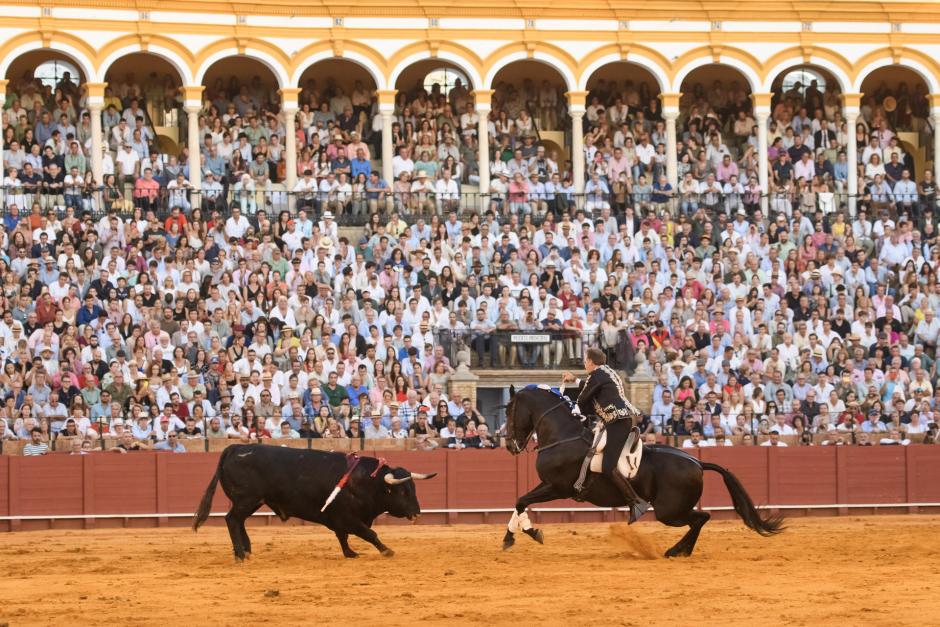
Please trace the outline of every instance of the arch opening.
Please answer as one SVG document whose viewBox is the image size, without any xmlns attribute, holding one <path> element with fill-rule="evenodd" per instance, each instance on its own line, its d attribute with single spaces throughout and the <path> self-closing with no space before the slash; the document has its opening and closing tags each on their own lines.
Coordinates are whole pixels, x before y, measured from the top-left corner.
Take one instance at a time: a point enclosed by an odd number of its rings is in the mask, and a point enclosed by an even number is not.
<svg viewBox="0 0 940 627">
<path fill-rule="evenodd" d="M 743 186 L 758 177 L 757 130 L 753 114 L 752 82 L 742 70 L 725 63 L 709 63 L 694 68 L 682 78 L 679 90 L 682 94 L 679 104 L 680 113 L 676 126 L 679 193 L 689 184 L 683 181 L 689 174 L 696 185 L 703 189 L 715 188 L 726 193 L 736 190 L 743 194 Z"/>
<path fill-rule="evenodd" d="M 158 55 L 146 52 L 136 52 L 114 59 L 103 76 L 107 85 L 105 89 L 105 108 L 102 120 L 104 132 L 109 139 L 112 150 L 117 151 L 116 138 L 112 131 L 121 117 L 126 117 L 128 125 L 134 125 L 137 115 L 142 115 L 156 145 L 160 152 L 177 155 L 181 136 L 186 125 L 185 113 L 181 109 L 183 103 L 181 89 L 183 80 L 175 66 Z"/>
<path fill-rule="evenodd" d="M 496 173 L 503 170 L 510 171 L 514 169 L 512 162 L 520 163 L 520 159 L 528 162 L 530 171 L 535 168 L 541 181 L 548 180 L 556 172 L 564 179 L 572 172 L 571 128 L 566 95 L 568 82 L 563 74 L 548 62 L 537 59 L 522 59 L 505 64 L 494 76 L 491 84 L 493 92 L 489 126 L 492 170 Z M 566 147 L 561 152 L 557 147 Z"/>
<path fill-rule="evenodd" d="M 935 160 L 932 137 L 934 131 L 927 123 L 930 116 L 929 87 L 923 77 L 914 69 L 893 65 L 876 69 L 867 75 L 861 83 L 862 100 L 860 110 L 859 145 L 866 147 L 859 150 L 859 157 L 866 170 L 866 182 L 871 182 L 879 168 L 870 167 L 871 155 L 880 151 L 880 160 L 885 170 L 884 176 L 892 186 L 898 179 L 897 165 L 892 164 L 893 157 L 908 170 L 912 179 L 919 180 L 928 163 Z"/>
<path fill-rule="evenodd" d="M 370 71 L 357 62 L 341 58 L 329 58 L 318 61 L 305 69 L 299 79 L 300 94 L 298 100 L 300 108 L 295 126 L 298 138 L 298 168 L 301 174 L 306 168 L 316 173 L 315 155 L 321 151 L 321 147 L 330 144 L 342 146 L 344 157 L 352 159 L 358 155 L 354 154 L 362 147 L 364 157 L 371 160 L 381 154 L 381 129 L 375 126 L 378 109 L 377 85 Z M 355 153 L 349 147 L 352 142 L 356 144 Z"/>
</svg>

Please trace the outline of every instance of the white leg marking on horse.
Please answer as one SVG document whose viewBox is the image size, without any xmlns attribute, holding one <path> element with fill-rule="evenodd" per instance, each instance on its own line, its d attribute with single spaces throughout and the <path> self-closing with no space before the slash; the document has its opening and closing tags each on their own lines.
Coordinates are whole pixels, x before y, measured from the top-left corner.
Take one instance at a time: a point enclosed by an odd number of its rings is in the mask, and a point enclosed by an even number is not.
<svg viewBox="0 0 940 627">
<path fill-rule="evenodd" d="M 524 531 L 528 530 L 532 528 L 532 524 L 529 518 L 527 511 L 522 512 L 524 513 L 518 515 L 519 524 L 521 525 L 521 529 Z"/>
<path fill-rule="evenodd" d="M 514 510 L 510 520 L 507 526 L 510 533 L 517 533 L 522 531 L 522 527 L 519 521 L 519 517 L 518 513 Z"/>
</svg>

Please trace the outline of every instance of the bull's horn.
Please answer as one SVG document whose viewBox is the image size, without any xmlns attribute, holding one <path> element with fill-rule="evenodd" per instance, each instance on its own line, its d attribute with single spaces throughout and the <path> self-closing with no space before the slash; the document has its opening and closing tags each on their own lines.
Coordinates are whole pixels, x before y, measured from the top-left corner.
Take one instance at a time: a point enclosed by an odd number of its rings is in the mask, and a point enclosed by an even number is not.
<svg viewBox="0 0 940 627">
<path fill-rule="evenodd" d="M 392 473 L 386 473 L 384 476 L 384 480 L 387 484 L 392 485 L 398 485 L 406 482 L 412 479 L 410 475 L 407 477 L 399 479 L 394 477 Z"/>
<path fill-rule="evenodd" d="M 434 477 L 438 474 L 436 473 L 423 474 L 417 473 L 411 473 L 411 478 L 415 480 L 426 480 Z"/>
</svg>

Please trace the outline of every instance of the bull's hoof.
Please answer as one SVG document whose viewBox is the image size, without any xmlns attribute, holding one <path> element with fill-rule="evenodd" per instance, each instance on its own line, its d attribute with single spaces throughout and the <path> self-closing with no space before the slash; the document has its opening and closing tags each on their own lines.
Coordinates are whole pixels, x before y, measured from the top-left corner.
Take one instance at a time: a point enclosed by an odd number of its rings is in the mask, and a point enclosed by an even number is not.
<svg viewBox="0 0 940 627">
<path fill-rule="evenodd" d="M 381 555 L 384 557 L 388 558 L 392 557 L 396 554 L 395 553 L 392 549 L 388 548 L 384 548 L 386 549 L 381 550 Z"/>
<path fill-rule="evenodd" d="M 544 535 L 542 530 L 533 528 L 524 531 L 527 535 L 540 544 L 544 544 Z"/>
<path fill-rule="evenodd" d="M 503 542 L 502 549 L 505 551 L 511 548 L 515 544 L 514 533 L 507 531 L 504 537 Z"/>
</svg>

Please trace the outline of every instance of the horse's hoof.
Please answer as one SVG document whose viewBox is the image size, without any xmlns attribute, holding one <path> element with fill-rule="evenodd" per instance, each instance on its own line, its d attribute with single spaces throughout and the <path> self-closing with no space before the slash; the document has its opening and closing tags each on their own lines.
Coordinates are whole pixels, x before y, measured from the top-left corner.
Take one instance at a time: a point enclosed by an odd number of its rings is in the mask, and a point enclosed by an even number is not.
<svg viewBox="0 0 940 627">
<path fill-rule="evenodd" d="M 502 548 L 505 551 L 511 548 L 515 543 L 514 535 L 510 532 L 507 532 L 505 536 L 504 536 Z"/>
<path fill-rule="evenodd" d="M 392 549 L 388 548 L 381 550 L 381 555 L 384 557 L 388 558 L 392 557 L 396 554 L 395 553 Z"/>
<path fill-rule="evenodd" d="M 344 557 L 348 559 L 358 558 L 359 554 L 353 551 L 351 551 L 347 553 L 344 553 Z"/>
<path fill-rule="evenodd" d="M 525 533 L 535 541 L 540 544 L 544 544 L 544 535 L 542 530 L 533 528 L 525 531 Z"/>
</svg>

